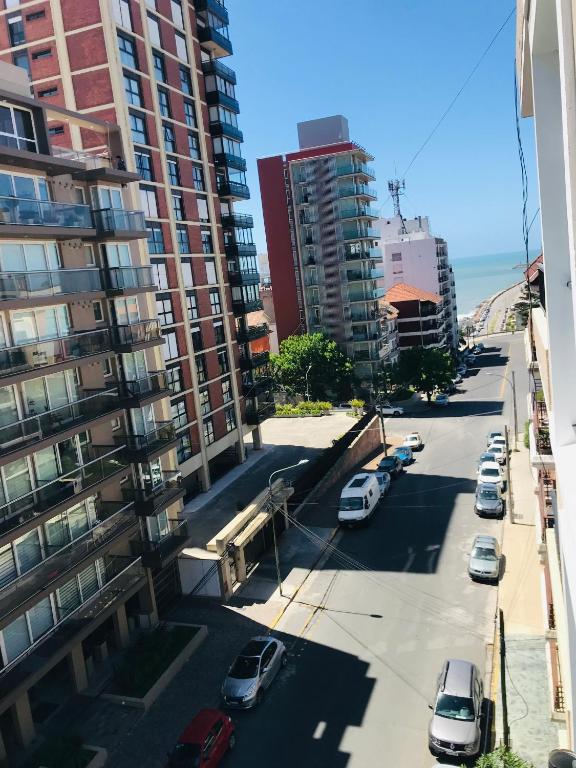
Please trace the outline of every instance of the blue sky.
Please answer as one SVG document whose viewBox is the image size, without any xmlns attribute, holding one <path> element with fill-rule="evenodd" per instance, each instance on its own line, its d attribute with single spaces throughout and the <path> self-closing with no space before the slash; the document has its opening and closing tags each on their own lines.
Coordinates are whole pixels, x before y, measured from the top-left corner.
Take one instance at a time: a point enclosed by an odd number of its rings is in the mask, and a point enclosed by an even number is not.
<svg viewBox="0 0 576 768">
<path fill-rule="evenodd" d="M 298 149 L 296 125 L 299 121 L 340 113 L 349 118 L 351 137 L 374 154 L 380 205 L 387 199 L 387 180 L 402 172 L 454 96 L 513 5 L 513 0 L 486 0 L 474 3 L 456 0 L 282 0 L 227 0 L 234 56 L 226 61 L 238 74 L 237 94 L 241 104 L 240 125 L 245 135 L 244 154 L 248 162 L 248 181 L 253 199 L 236 207 L 255 216 L 254 238 L 260 252 L 266 249 L 256 163 L 257 158 Z M 435 232 L 448 240 L 451 258 L 519 250 L 523 248 L 521 226 L 521 193 L 514 118 L 514 18 L 511 19 L 452 111 L 407 176 L 403 212 L 405 216 L 429 215 Z M 532 120 L 522 120 L 522 132 L 529 176 L 529 218 L 538 208 Z M 531 247 L 539 246 L 538 222 L 531 231 Z M 390 200 L 382 211 L 386 215 L 392 212 Z"/>
</svg>

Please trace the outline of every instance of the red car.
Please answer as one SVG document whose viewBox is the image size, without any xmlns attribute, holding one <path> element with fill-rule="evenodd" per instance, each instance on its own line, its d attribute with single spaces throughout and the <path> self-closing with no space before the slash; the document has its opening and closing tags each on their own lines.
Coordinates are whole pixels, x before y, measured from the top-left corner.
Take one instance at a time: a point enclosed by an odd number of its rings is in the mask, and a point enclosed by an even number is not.
<svg viewBox="0 0 576 768">
<path fill-rule="evenodd" d="M 214 768 L 219 765 L 226 752 L 235 746 L 235 729 L 231 718 L 219 710 L 215 709 L 203 709 L 198 712 L 180 736 L 176 745 L 170 756 L 169 768 Z"/>
</svg>

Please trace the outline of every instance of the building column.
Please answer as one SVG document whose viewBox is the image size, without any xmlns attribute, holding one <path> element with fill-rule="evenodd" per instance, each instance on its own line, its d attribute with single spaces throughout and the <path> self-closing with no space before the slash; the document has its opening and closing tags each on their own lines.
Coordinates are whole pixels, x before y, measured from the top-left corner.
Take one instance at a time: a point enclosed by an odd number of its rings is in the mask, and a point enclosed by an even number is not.
<svg viewBox="0 0 576 768">
<path fill-rule="evenodd" d="M 260 427 L 258 424 L 252 431 L 253 449 L 256 450 L 262 450 L 262 437 Z"/>
<path fill-rule="evenodd" d="M 83 650 L 82 643 L 80 643 L 74 647 L 73 647 L 68 657 L 69 668 L 73 683 L 75 692 L 79 693 L 87 687 L 88 679 L 86 665 Z"/>
<path fill-rule="evenodd" d="M 211 487 L 211 482 L 208 464 L 208 461 L 201 466 L 200 470 L 200 483 L 202 492 L 207 492 Z"/>
<path fill-rule="evenodd" d="M 113 624 L 115 641 L 117 648 L 124 648 L 129 644 L 130 638 L 126 610 L 125 603 L 121 603 L 113 615 Z"/>
<path fill-rule="evenodd" d="M 16 701 L 13 707 L 14 721 L 19 742 L 24 748 L 28 747 L 35 737 L 35 729 L 29 699 L 28 692 L 24 692 Z"/>
<path fill-rule="evenodd" d="M 242 436 L 241 435 L 235 445 L 236 456 L 238 464 L 243 463 L 246 459 L 246 452 Z"/>
<path fill-rule="evenodd" d="M 146 614 L 149 618 L 151 628 L 158 626 L 159 621 L 155 597 L 151 570 L 146 568 L 147 584 L 138 592 L 139 600 L 140 612 Z"/>
</svg>

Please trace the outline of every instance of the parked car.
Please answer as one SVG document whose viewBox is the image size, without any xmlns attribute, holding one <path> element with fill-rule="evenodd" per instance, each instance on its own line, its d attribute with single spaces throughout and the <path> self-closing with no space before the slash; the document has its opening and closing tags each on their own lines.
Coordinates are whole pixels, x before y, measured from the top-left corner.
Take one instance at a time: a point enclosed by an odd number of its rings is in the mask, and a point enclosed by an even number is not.
<svg viewBox="0 0 576 768">
<path fill-rule="evenodd" d="M 465 376 L 467 372 L 467 366 L 463 365 L 459 365 L 456 370 L 457 374 L 461 377 Z"/>
<path fill-rule="evenodd" d="M 463 379 L 461 375 L 457 374 L 452 380 L 452 382 L 455 386 L 463 382 Z"/>
<path fill-rule="evenodd" d="M 417 432 L 412 432 L 405 437 L 402 445 L 405 446 L 410 447 L 412 451 L 419 451 L 423 449 L 424 445 L 421 435 Z"/>
<path fill-rule="evenodd" d="M 504 438 L 504 433 L 500 430 L 493 430 L 488 433 L 487 437 L 487 441 L 486 445 L 489 446 L 491 445 L 495 438 L 499 437 Z"/>
<path fill-rule="evenodd" d="M 493 536 L 481 535 L 477 535 L 474 540 L 472 550 L 469 558 L 468 571 L 471 580 L 498 581 L 500 574 L 500 549 L 497 539 Z"/>
<path fill-rule="evenodd" d="M 391 478 L 389 472 L 375 472 L 375 476 L 379 485 L 380 489 L 380 498 L 383 498 L 389 490 L 391 482 Z"/>
<path fill-rule="evenodd" d="M 479 353 L 483 353 L 485 350 L 485 345 L 481 342 L 480 342 L 476 344 L 476 348 L 478 352 Z"/>
<path fill-rule="evenodd" d="M 404 466 L 410 465 L 414 461 L 412 450 L 407 446 L 400 446 L 394 449 L 394 456 L 398 457 Z"/>
<path fill-rule="evenodd" d="M 499 490 L 491 483 L 478 483 L 476 491 L 475 504 L 474 508 L 476 513 L 480 516 L 500 516 L 503 512 L 503 501 Z"/>
<path fill-rule="evenodd" d="M 447 406 L 449 403 L 449 396 L 445 393 L 438 393 L 433 399 L 433 404 L 439 406 Z"/>
<path fill-rule="evenodd" d="M 378 404 L 375 408 L 376 412 L 380 415 L 385 416 L 400 416 L 404 414 L 404 409 L 399 406 L 394 406 L 390 404 Z"/>
<path fill-rule="evenodd" d="M 490 446 L 491 445 L 501 445 L 504 449 L 508 449 L 507 448 L 506 438 L 503 436 L 497 436 L 492 439 Z"/>
<path fill-rule="evenodd" d="M 234 747 L 236 738 L 234 724 L 229 716 L 217 709 L 203 709 L 198 712 L 180 736 L 173 750 L 169 755 L 168 767 L 173 768 L 216 768 L 228 750 Z"/>
<path fill-rule="evenodd" d="M 477 473 L 478 473 L 482 464 L 486 462 L 491 462 L 495 460 L 495 455 L 489 449 L 481 454 L 477 466 Z"/>
<path fill-rule="evenodd" d="M 401 461 L 397 456 L 392 455 L 383 457 L 379 462 L 377 469 L 381 472 L 388 472 L 393 480 L 403 473 L 403 465 Z"/>
<path fill-rule="evenodd" d="M 222 697 L 226 707 L 237 708 L 249 708 L 261 702 L 265 691 L 271 684 L 282 666 L 286 666 L 288 659 L 286 649 L 283 643 L 277 638 L 269 637 L 256 637 L 250 640 L 232 664 L 222 686 Z"/>
<path fill-rule="evenodd" d="M 495 459 L 498 463 L 502 465 L 506 463 L 507 456 L 507 452 L 504 446 L 500 444 L 496 443 L 491 443 L 489 447 L 488 446 L 488 451 L 494 455 Z"/>
<path fill-rule="evenodd" d="M 435 702 L 431 707 L 433 714 L 429 727 L 429 749 L 434 756 L 448 756 L 461 758 L 472 757 L 479 753 L 481 736 L 481 714 L 483 698 L 483 685 L 479 670 L 473 663 L 464 660 L 452 659 L 445 662 L 438 680 Z"/>
<path fill-rule="evenodd" d="M 504 490 L 505 484 L 499 464 L 495 461 L 483 462 L 478 471 L 478 483 L 490 483 L 496 486 L 498 490 Z"/>
<path fill-rule="evenodd" d="M 374 474 L 365 472 L 354 475 L 343 488 L 340 497 L 338 516 L 338 521 L 341 525 L 354 526 L 366 521 L 373 513 L 381 497 L 380 485 Z"/>
</svg>

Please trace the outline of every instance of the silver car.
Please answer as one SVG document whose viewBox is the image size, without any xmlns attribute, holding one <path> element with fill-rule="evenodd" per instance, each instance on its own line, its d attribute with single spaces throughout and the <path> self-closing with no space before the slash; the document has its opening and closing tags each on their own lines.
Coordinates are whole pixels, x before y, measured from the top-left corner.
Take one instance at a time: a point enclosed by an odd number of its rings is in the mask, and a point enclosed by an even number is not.
<svg viewBox="0 0 576 768">
<path fill-rule="evenodd" d="M 287 664 L 288 659 L 286 648 L 280 640 L 270 637 L 255 637 L 249 641 L 232 665 L 222 687 L 222 696 L 224 704 L 231 708 L 249 708 L 261 702 L 265 690 L 270 686 L 280 669 Z"/>
<path fill-rule="evenodd" d="M 479 483 L 476 490 L 475 507 L 475 512 L 480 516 L 490 516 L 499 517 L 503 512 L 503 501 L 500 492 L 490 483 Z"/>
<path fill-rule="evenodd" d="M 498 542 L 494 536 L 478 535 L 475 538 L 472 550 L 469 558 L 468 571 L 471 580 L 494 581 L 498 581 L 500 574 L 500 550 Z"/>
<path fill-rule="evenodd" d="M 389 472 L 377 471 L 375 475 L 379 485 L 380 493 L 380 498 L 383 498 L 389 490 L 391 482 L 391 478 Z"/>
<path fill-rule="evenodd" d="M 461 758 L 472 757 L 479 753 L 481 736 L 481 713 L 483 698 L 483 687 L 478 668 L 472 662 L 456 659 L 445 661 L 438 680 L 435 703 L 429 707 L 434 711 L 429 727 L 429 749 L 434 756 L 449 756 Z"/>
</svg>

